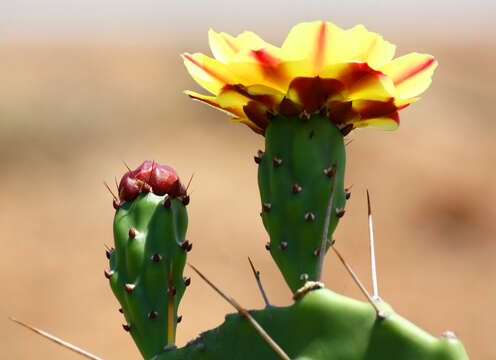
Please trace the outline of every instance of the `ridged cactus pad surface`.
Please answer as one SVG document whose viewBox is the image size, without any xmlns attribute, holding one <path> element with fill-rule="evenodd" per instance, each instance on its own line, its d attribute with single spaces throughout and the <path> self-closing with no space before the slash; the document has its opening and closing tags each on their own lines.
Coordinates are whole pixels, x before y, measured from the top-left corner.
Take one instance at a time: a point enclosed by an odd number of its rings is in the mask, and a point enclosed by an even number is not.
<svg viewBox="0 0 496 360">
<path fill-rule="evenodd" d="M 328 232 L 329 238 L 337 225 L 339 219 L 344 213 L 346 198 L 344 187 L 345 159 L 345 148 L 343 136 L 337 126 L 326 116 L 315 114 L 308 117 L 286 117 L 279 115 L 271 119 L 265 134 L 265 152 L 260 154 L 256 159 L 259 164 L 258 181 L 261 198 L 261 214 L 264 225 L 270 237 L 267 247 L 293 293 L 308 280 L 317 280 L 318 266 L 326 215 L 329 203 L 332 182 L 334 181 L 334 191 Z"/>
<path fill-rule="evenodd" d="M 310 291 L 290 307 L 270 307 L 263 310 L 250 311 L 251 315 L 262 325 L 267 332 L 286 352 L 294 360 L 456 360 L 469 360 L 462 344 L 452 335 L 435 338 L 395 313 L 386 303 L 378 304 L 387 315 L 386 319 L 378 319 L 374 310 L 370 304 L 351 299 L 326 289 Z M 183 348 L 167 352 L 157 358 L 160 360 L 251 360 L 255 359 L 272 360 L 280 360 L 279 356 L 262 338 L 242 315 L 232 314 L 227 316 L 225 322 L 217 328 L 204 333 Z"/>
</svg>

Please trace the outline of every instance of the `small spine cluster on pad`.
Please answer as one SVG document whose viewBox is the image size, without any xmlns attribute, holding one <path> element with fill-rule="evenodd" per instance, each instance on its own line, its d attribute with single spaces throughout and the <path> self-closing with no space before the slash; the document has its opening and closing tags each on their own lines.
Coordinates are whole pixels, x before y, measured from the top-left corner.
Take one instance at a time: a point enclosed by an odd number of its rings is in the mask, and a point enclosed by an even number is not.
<svg viewBox="0 0 496 360">
<path fill-rule="evenodd" d="M 115 247 L 106 252 L 110 263 L 110 270 L 105 270 L 105 277 L 109 279 L 111 287 L 121 306 L 120 311 L 124 316 L 126 321 L 122 328 L 131 334 L 145 359 L 155 356 L 174 344 L 176 324 L 183 318 L 177 315 L 178 305 L 191 280 L 183 277 L 183 271 L 186 261 L 186 254 L 192 249 L 192 245 L 186 238 L 188 220 L 186 206 L 190 202 L 185 187 L 173 169 L 150 161 L 146 161 L 135 170 L 127 172 L 122 178 L 119 185 L 119 200 L 113 202 L 116 209 L 114 221 L 114 235 Z"/>
</svg>

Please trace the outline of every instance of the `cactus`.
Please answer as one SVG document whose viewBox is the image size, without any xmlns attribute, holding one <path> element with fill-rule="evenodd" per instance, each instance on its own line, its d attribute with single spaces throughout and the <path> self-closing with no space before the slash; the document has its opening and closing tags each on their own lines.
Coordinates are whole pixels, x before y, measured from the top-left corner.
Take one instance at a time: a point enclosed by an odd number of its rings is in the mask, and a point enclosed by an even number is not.
<svg viewBox="0 0 496 360">
<path fill-rule="evenodd" d="M 287 282 L 293 292 L 304 285 L 307 280 L 318 280 L 318 270 L 322 238 L 333 179 L 335 176 L 333 202 L 327 232 L 331 236 L 336 227 L 339 219 L 344 213 L 346 198 L 344 187 L 345 159 L 345 149 L 342 132 L 326 116 L 315 114 L 308 118 L 302 117 L 284 117 L 279 115 L 271 119 L 265 134 L 265 152 L 255 159 L 259 163 L 258 180 L 262 205 L 261 215 L 266 229 L 270 237 L 267 247 Z"/>
<path fill-rule="evenodd" d="M 270 237 L 267 247 L 293 293 L 294 304 L 287 307 L 266 306 L 263 310 L 246 311 L 241 305 L 221 291 L 194 267 L 195 271 L 239 312 L 228 316 L 218 328 L 205 332 L 179 350 L 174 344 L 178 305 L 189 281 L 183 278 L 183 270 L 191 245 L 185 238 L 187 223 L 186 206 L 190 200 L 174 169 L 148 161 L 123 176 L 119 185 L 119 198 L 113 199 L 116 210 L 114 225 L 115 249 L 109 249 L 110 270 L 105 272 L 127 322 L 123 328 L 130 332 L 145 360 L 229 360 L 233 359 L 354 360 L 467 360 L 468 356 L 461 342 L 449 330 L 438 340 L 395 313 L 389 305 L 381 300 L 374 282 L 374 297 L 370 295 L 330 239 L 350 195 L 344 188 L 345 160 L 344 136 L 354 129 L 368 126 L 393 131 L 399 124 L 398 111 L 414 101 L 428 86 L 437 62 L 429 55 L 413 53 L 392 61 L 394 47 L 377 34 L 370 33 L 361 25 L 345 32 L 329 22 L 300 23 L 293 29 L 281 49 L 266 43 L 251 32 L 236 37 L 210 32 L 211 47 L 217 60 L 198 54 L 184 54 L 186 65 L 193 78 L 216 96 L 209 96 L 188 92 L 190 96 L 231 114 L 234 121 L 243 122 L 256 132 L 265 136 L 265 152 L 260 151 L 256 157 L 263 223 Z M 323 259 L 328 248 L 332 248 L 369 301 L 365 303 L 332 292 L 320 282 Z M 371 228 L 371 214 L 369 205 L 369 224 Z M 258 282 L 258 272 L 253 268 Z"/>
<path fill-rule="evenodd" d="M 177 315 L 178 306 L 189 280 L 183 279 L 183 270 L 186 260 L 186 253 L 191 249 L 191 245 L 185 238 L 188 220 L 185 206 L 189 201 L 184 188 L 177 175 L 172 169 L 146 160 L 136 171 L 129 171 L 122 177 L 119 187 L 119 200 L 114 221 L 115 250 L 109 251 L 110 270 L 104 273 L 109 280 L 112 290 L 122 307 L 120 311 L 124 314 L 127 323 L 122 326 L 129 331 L 145 359 L 149 358 L 163 350 L 164 346 L 174 343 L 176 326 L 179 319 Z"/>
<path fill-rule="evenodd" d="M 397 314 L 385 303 L 378 304 L 388 316 L 380 318 L 369 304 L 354 300 L 335 293 L 327 289 L 319 289 L 308 292 L 289 307 L 275 307 L 249 312 L 293 360 L 331 360 L 335 359 L 358 360 L 376 360 L 391 359 L 414 360 L 463 360 L 468 358 L 463 346 L 450 332 L 439 339 L 434 338 Z M 276 353 L 250 325 L 242 315 L 233 314 L 226 316 L 226 322 L 217 328 L 204 333 L 181 349 L 164 353 L 157 360 L 249 360 L 254 359 L 273 360 L 280 359 Z"/>
</svg>

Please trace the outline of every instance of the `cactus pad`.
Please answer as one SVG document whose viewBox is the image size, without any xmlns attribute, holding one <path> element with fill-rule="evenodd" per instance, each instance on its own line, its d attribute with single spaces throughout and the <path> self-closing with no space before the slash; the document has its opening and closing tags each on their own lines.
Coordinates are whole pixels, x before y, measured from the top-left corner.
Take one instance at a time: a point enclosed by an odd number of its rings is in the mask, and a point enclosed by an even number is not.
<svg viewBox="0 0 496 360">
<path fill-rule="evenodd" d="M 261 201 L 263 223 L 270 237 L 270 242 L 267 247 L 293 293 L 304 284 L 306 280 L 317 280 L 319 257 L 325 223 L 325 219 L 330 197 L 332 177 L 335 177 L 334 192 L 328 233 L 330 237 L 338 223 L 339 217 L 343 215 L 346 199 L 344 187 L 345 159 L 345 147 L 342 133 L 328 117 L 316 114 L 309 117 L 284 117 L 280 115 L 272 118 L 266 130 L 265 153 L 260 153 L 256 160 L 259 164 L 258 179 Z"/>
<path fill-rule="evenodd" d="M 188 283 L 183 277 L 183 270 L 186 260 L 186 254 L 191 248 L 191 244 L 185 240 L 188 220 L 185 204 L 187 198 L 184 187 L 172 169 L 150 162 L 146 162 L 134 171 L 130 171 L 123 176 L 119 188 L 120 203 L 114 218 L 114 231 L 115 249 L 109 253 L 110 269 L 104 274 L 109 278 L 111 287 L 121 306 L 121 310 L 127 322 L 123 326 L 132 336 L 145 359 L 160 353 L 167 344 L 174 344 L 178 305 Z"/>
</svg>

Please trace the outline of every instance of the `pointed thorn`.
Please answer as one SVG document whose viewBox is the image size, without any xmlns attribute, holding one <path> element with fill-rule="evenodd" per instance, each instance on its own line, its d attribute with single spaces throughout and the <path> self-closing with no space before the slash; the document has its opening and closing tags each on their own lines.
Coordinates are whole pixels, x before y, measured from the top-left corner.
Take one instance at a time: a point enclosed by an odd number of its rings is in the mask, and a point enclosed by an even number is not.
<svg viewBox="0 0 496 360">
<path fill-rule="evenodd" d="M 107 183 L 107 182 L 104 181 L 104 183 L 103 181 L 104 185 L 110 193 L 112 196 L 115 202 L 116 200 L 117 202 L 118 198 L 113 192 Z"/>
<path fill-rule="evenodd" d="M 158 314 L 159 313 L 153 310 L 148 314 L 148 318 L 151 319 L 153 319 L 157 317 Z"/>
<path fill-rule="evenodd" d="M 287 248 L 288 244 L 287 242 L 283 241 L 280 243 L 280 246 L 281 250 L 285 250 Z"/>
<path fill-rule="evenodd" d="M 104 274 L 107 279 L 111 279 L 112 275 L 113 277 L 114 271 L 112 270 L 104 270 Z"/>
<path fill-rule="evenodd" d="M 164 201 L 164 207 L 167 208 L 167 209 L 171 207 L 171 201 L 169 197 L 167 197 Z"/>
<path fill-rule="evenodd" d="M 292 193 L 295 194 L 296 194 L 302 191 L 302 187 L 298 184 L 294 184 L 292 188 Z"/>
<path fill-rule="evenodd" d="M 123 329 L 127 332 L 129 332 L 131 329 L 131 324 L 122 324 Z"/>
<path fill-rule="evenodd" d="M 313 213 L 309 212 L 305 214 L 305 220 L 308 222 L 313 222 L 315 218 L 315 215 Z"/>
<path fill-rule="evenodd" d="M 157 252 L 156 252 L 152 255 L 151 259 L 155 262 L 160 262 L 162 260 L 162 256 Z"/>
<path fill-rule="evenodd" d="M 346 200 L 349 200 L 351 196 L 351 192 L 347 189 L 345 189 L 345 196 Z"/>
<path fill-rule="evenodd" d="M 190 264 L 188 264 L 198 275 L 222 297 L 229 303 L 238 311 L 245 317 L 246 317 L 251 324 L 264 339 L 277 353 L 282 359 L 286 360 L 290 360 L 289 356 L 283 350 L 267 333 L 253 317 L 237 302 L 233 299 L 228 296 L 224 293 L 202 274 L 197 268 Z"/>
<path fill-rule="evenodd" d="M 121 313 L 123 313 L 123 309 L 121 308 L 120 308 L 117 310 Z"/>
<path fill-rule="evenodd" d="M 96 360 L 102 360 L 102 359 L 68 342 L 63 340 L 40 329 L 36 328 L 13 317 L 9 316 L 9 319 L 14 322 L 53 342 L 78 354 L 89 359 Z"/>
<path fill-rule="evenodd" d="M 278 169 L 279 165 L 280 167 L 283 161 L 279 156 L 275 156 L 273 160 L 273 167 Z"/>
<path fill-rule="evenodd" d="M 191 177 L 190 178 L 186 187 L 186 193 L 188 192 L 189 188 L 194 177 L 195 173 L 192 173 Z"/>
<path fill-rule="evenodd" d="M 132 171 L 128 165 L 124 160 L 123 163 L 126 168 L 129 172 L 133 172 Z"/>
<path fill-rule="evenodd" d="M 135 284 L 127 283 L 125 285 L 125 289 L 127 293 L 131 293 L 135 288 L 136 285 Z"/>
<path fill-rule="evenodd" d="M 271 245 L 270 241 L 269 243 L 268 241 L 265 245 L 265 249 L 268 251 L 270 251 Z"/>
<path fill-rule="evenodd" d="M 129 238 L 134 239 L 136 237 L 137 233 L 137 232 L 136 228 L 132 227 L 129 230 L 129 234 L 128 232 Z"/>
<path fill-rule="evenodd" d="M 267 307 L 271 306 L 266 295 L 260 279 L 260 271 L 257 271 L 250 257 L 248 257 L 248 259 L 250 266 L 252 270 L 262 296 Z"/>
<path fill-rule="evenodd" d="M 298 115 L 300 120 L 305 123 L 309 121 L 310 117 L 310 114 L 305 110 L 304 110 Z"/>
<path fill-rule="evenodd" d="M 184 278 L 184 283 L 187 288 L 191 283 L 191 279 L 189 276 L 188 278 Z"/>
<path fill-rule="evenodd" d="M 353 129 L 354 128 L 353 124 L 349 124 L 347 125 L 340 130 L 340 131 L 344 137 L 345 136 L 348 135 Z"/>
<path fill-rule="evenodd" d="M 335 211 L 336 209 L 336 214 L 338 218 L 340 218 L 344 216 L 345 212 L 345 210 L 341 208 L 336 208 Z"/>
<path fill-rule="evenodd" d="M 263 211 L 265 212 L 269 212 L 271 210 L 272 204 L 270 203 L 264 203 L 263 206 Z"/>
<path fill-rule="evenodd" d="M 113 206 L 115 210 L 119 210 L 121 205 L 121 202 L 118 200 L 117 199 L 113 199 Z"/>
<path fill-rule="evenodd" d="M 335 174 L 335 166 L 329 166 L 323 170 L 324 175 L 325 175 L 330 178 L 334 176 Z"/>
<path fill-rule="evenodd" d="M 179 324 L 182 320 L 183 316 L 181 315 L 177 317 L 177 324 Z"/>
<path fill-rule="evenodd" d="M 185 195 L 183 196 L 182 196 L 181 200 L 184 206 L 185 206 L 189 205 L 190 201 L 190 197 L 189 195 Z"/>
<path fill-rule="evenodd" d="M 300 280 L 305 281 L 307 281 L 309 277 L 310 276 L 306 273 L 304 273 L 300 275 Z"/>
<path fill-rule="evenodd" d="M 313 255 L 317 257 L 320 255 L 320 249 L 318 248 L 313 251 Z"/>
</svg>

